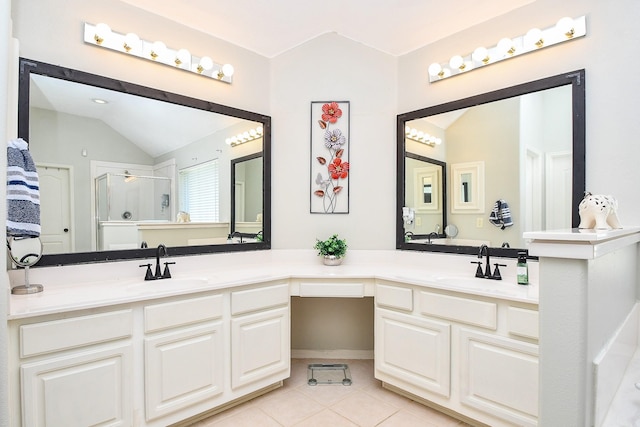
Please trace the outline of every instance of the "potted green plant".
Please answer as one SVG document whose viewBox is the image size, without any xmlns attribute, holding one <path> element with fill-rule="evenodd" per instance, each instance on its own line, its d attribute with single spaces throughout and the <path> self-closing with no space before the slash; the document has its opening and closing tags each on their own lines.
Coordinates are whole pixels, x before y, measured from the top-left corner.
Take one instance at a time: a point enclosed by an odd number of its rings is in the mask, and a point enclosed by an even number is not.
<svg viewBox="0 0 640 427">
<path fill-rule="evenodd" d="M 346 254 L 347 248 L 347 244 L 345 239 L 340 239 L 336 233 L 329 238 L 325 240 L 316 239 L 314 248 L 318 250 L 318 255 L 322 256 L 324 264 L 329 265 L 339 265 Z"/>
</svg>

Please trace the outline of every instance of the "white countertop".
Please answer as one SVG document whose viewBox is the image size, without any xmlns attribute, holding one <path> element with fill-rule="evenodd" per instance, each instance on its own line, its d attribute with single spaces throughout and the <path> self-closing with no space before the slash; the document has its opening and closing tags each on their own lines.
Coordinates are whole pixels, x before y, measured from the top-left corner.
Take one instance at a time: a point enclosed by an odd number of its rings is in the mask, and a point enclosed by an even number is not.
<svg viewBox="0 0 640 427">
<path fill-rule="evenodd" d="M 626 226 L 621 229 L 607 230 L 585 229 L 567 229 L 536 232 L 524 232 L 523 237 L 532 241 L 528 245 L 530 255 L 541 257 L 581 259 L 591 260 L 622 248 L 626 246 L 640 242 L 640 226 Z"/>
<path fill-rule="evenodd" d="M 11 295 L 9 299 L 8 319 L 14 319 L 136 302 L 178 295 L 230 288 L 275 280 L 301 279 L 350 280 L 380 279 L 475 295 L 534 304 L 538 304 L 538 267 L 536 262 L 529 262 L 530 285 L 516 285 L 515 259 L 492 258 L 491 263 L 499 262 L 508 266 L 501 267 L 502 281 L 474 278 L 476 266 L 470 261 L 478 261 L 478 257 L 423 252 L 350 250 L 341 266 L 324 266 L 314 250 L 274 250 L 215 254 L 184 257 L 171 257 L 169 247 L 169 255 L 160 261 L 176 261 L 171 267 L 173 279 L 143 281 L 145 269 L 139 264 L 156 263 L 154 259 L 55 267 L 30 268 L 30 283 L 42 284 L 45 290 L 41 293 L 28 295 Z M 24 270 L 12 270 L 9 274 L 12 286 L 23 284 Z"/>
</svg>

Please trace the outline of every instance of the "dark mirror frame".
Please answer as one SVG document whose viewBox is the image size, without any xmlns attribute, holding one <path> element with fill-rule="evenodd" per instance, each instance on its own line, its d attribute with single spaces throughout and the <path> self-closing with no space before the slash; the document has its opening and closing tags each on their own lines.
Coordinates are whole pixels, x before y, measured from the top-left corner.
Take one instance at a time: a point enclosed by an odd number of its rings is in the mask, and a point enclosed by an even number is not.
<svg viewBox="0 0 640 427">
<path fill-rule="evenodd" d="M 261 123 L 263 127 L 263 150 L 259 153 L 263 158 L 263 233 L 262 242 L 193 246 L 170 247 L 168 253 L 170 257 L 203 254 L 271 249 L 271 117 L 256 113 L 181 95 L 63 67 L 20 57 L 19 66 L 18 109 L 18 136 L 29 142 L 29 110 L 30 74 L 32 73 L 93 86 L 198 109 Z M 43 255 L 35 267 L 103 262 L 155 257 L 155 248 L 140 249 L 51 254 Z"/>
<path fill-rule="evenodd" d="M 585 70 L 583 69 L 549 77 L 478 95 L 397 115 L 397 182 L 396 229 L 396 249 L 433 252 L 465 254 L 477 255 L 479 247 L 473 246 L 460 246 L 406 243 L 404 237 L 404 229 L 402 217 L 402 208 L 405 204 L 405 158 L 408 154 L 405 145 L 405 122 L 451 111 L 475 106 L 535 92 L 567 85 L 572 85 L 572 154 L 573 158 L 572 197 L 572 227 L 577 229 L 579 222 L 578 206 L 584 195 L 585 187 L 585 153 L 586 149 L 585 96 Z M 499 257 L 516 258 L 518 254 L 527 248 L 504 248 L 494 247 L 491 254 Z M 446 225 L 447 218 L 445 213 L 443 229 Z"/>
<path fill-rule="evenodd" d="M 231 234 L 237 234 L 242 236 L 240 237 L 248 237 L 252 238 L 257 235 L 250 233 L 238 233 L 236 229 L 236 217 L 235 213 L 236 201 L 235 189 L 236 177 L 236 165 L 251 160 L 262 157 L 262 152 L 256 152 L 242 157 L 236 158 L 231 160 L 231 165 L 230 169 L 231 173 L 231 180 L 230 178 L 231 186 L 230 192 L 231 200 L 230 207 L 231 211 L 230 218 L 230 226 Z"/>
<path fill-rule="evenodd" d="M 444 231 L 447 225 L 446 218 L 446 207 L 448 202 L 447 195 L 447 167 L 446 162 L 444 162 L 414 153 L 406 152 L 405 154 L 405 158 L 409 158 L 442 167 L 441 193 L 442 195 L 442 207 L 441 231 L 438 235 L 438 238 L 442 238 L 446 237 L 445 231 Z M 428 234 L 420 235 L 422 234 L 412 234 L 412 238 L 416 239 L 429 238 Z M 403 192 L 403 196 L 406 196 L 406 176 L 404 177 Z M 405 234 L 404 227 L 402 227 L 403 241 L 405 243 Z M 403 173 L 406 173 L 406 169 L 403 161 Z M 402 216 L 402 210 L 403 204 L 400 208 L 400 216 Z M 400 220 L 403 222 L 401 217 Z"/>
</svg>

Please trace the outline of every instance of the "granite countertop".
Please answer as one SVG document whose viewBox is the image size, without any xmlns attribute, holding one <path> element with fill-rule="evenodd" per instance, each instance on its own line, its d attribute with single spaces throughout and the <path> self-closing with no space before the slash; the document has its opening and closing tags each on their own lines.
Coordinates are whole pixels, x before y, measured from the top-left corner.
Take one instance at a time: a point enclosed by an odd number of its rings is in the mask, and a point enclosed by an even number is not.
<svg viewBox="0 0 640 427">
<path fill-rule="evenodd" d="M 143 301 L 179 295 L 226 289 L 279 280 L 369 280 L 378 279 L 462 293 L 534 304 L 538 304 L 538 267 L 536 262 L 530 262 L 529 270 L 530 284 L 525 286 L 516 284 L 515 260 L 496 258 L 507 267 L 501 267 L 503 281 L 474 278 L 475 266 L 470 262 L 479 260 L 474 256 L 468 256 L 409 251 L 361 250 L 350 250 L 341 266 L 324 266 L 314 250 L 269 250 L 237 253 L 229 253 L 182 257 L 166 257 L 161 261 L 175 261 L 171 268 L 173 278 L 144 282 L 144 269 L 139 267 L 143 260 L 80 265 L 36 268 L 30 269 L 30 282 L 44 285 L 44 292 L 30 295 L 11 295 L 9 299 L 8 319 L 14 319 Z M 12 270 L 9 274 L 12 287 L 23 283 L 24 276 L 23 270 Z"/>
</svg>

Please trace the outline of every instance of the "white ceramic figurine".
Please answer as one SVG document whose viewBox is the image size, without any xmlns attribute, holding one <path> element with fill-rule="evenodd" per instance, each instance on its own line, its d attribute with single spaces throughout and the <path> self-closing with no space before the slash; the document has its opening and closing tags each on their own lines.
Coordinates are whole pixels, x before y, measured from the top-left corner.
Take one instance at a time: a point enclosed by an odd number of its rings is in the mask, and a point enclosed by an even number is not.
<svg viewBox="0 0 640 427">
<path fill-rule="evenodd" d="M 618 205 L 617 201 L 613 196 L 595 195 L 585 191 L 585 195 L 579 206 L 580 223 L 578 228 L 583 229 L 618 229 L 622 228 L 617 217 L 617 211 Z"/>
</svg>

